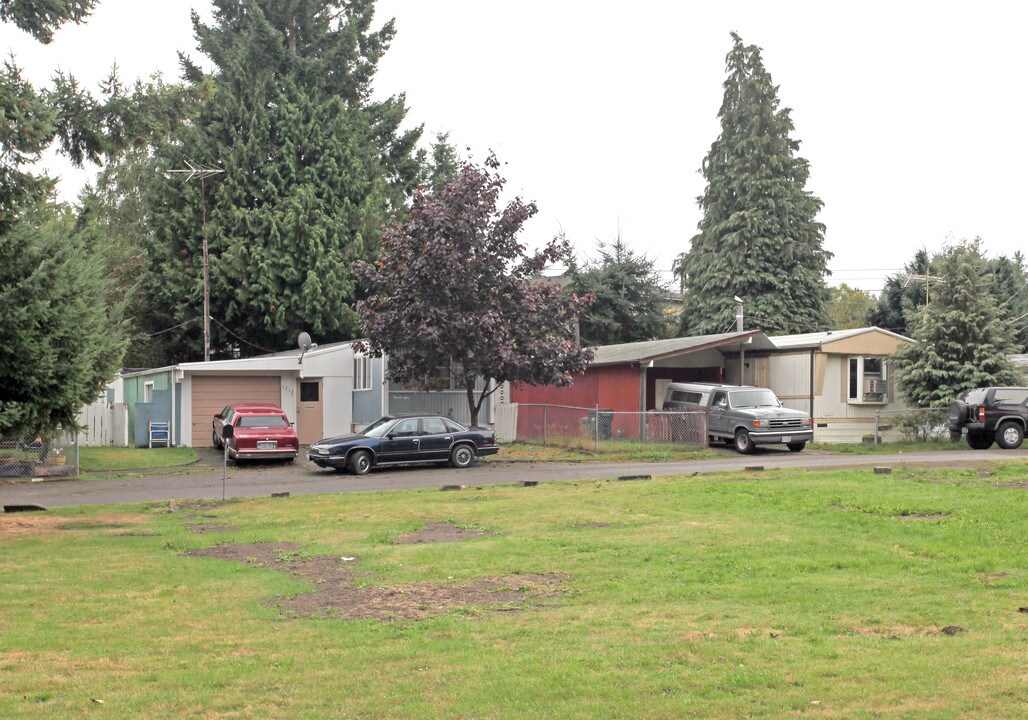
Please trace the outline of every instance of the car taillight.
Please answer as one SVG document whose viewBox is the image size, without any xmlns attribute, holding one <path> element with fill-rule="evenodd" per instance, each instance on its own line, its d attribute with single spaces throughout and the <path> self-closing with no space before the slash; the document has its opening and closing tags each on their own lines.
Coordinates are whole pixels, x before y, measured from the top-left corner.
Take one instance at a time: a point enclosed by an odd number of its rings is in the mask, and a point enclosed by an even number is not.
<svg viewBox="0 0 1028 720">
<path fill-rule="evenodd" d="M 977 415 L 980 422 L 984 422 L 985 420 L 985 409 L 984 407 L 980 407 L 979 406 Z"/>
</svg>

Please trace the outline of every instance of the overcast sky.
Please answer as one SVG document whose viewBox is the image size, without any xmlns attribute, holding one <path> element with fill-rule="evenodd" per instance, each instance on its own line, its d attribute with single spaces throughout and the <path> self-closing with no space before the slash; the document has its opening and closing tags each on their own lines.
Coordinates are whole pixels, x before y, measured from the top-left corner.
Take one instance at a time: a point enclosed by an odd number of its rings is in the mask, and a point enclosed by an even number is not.
<svg viewBox="0 0 1028 720">
<path fill-rule="evenodd" d="M 990 256 L 1028 250 L 1028 237 L 1022 217 L 1027 185 L 1028 141 L 1023 42 L 1028 4 L 1007 2 L 867 2 L 845 5 L 823 2 L 722 2 L 521 0 L 509 4 L 476 0 L 379 0 L 378 19 L 396 18 L 397 36 L 381 64 L 375 87 L 380 96 L 406 91 L 410 124 L 425 124 L 426 141 L 440 131 L 481 160 L 492 148 L 504 163 L 510 189 L 538 203 L 540 214 L 526 227 L 525 240 L 536 246 L 562 229 L 582 256 L 593 256 L 596 240 L 611 241 L 619 230 L 630 247 L 649 256 L 667 277 L 676 254 L 686 250 L 700 218 L 696 200 L 705 185 L 698 168 L 719 131 L 718 114 L 732 30 L 760 48 L 783 105 L 792 108 L 796 137 L 812 169 L 808 189 L 824 200 L 825 247 L 834 254 L 831 280 L 877 292 L 886 273 L 898 272 L 919 247 L 937 250 L 947 241 L 980 235 Z M 208 4 L 195 0 L 103 0 L 87 25 L 62 29 L 47 48 L 9 26 L 0 26 L 0 47 L 12 53 L 31 79 L 44 83 L 57 68 L 71 71 L 91 89 L 116 61 L 126 81 L 158 70 L 175 79 L 178 49 L 196 57 L 189 18 L 191 7 L 208 16 Z M 62 176 L 61 196 L 72 200 L 86 177 L 53 160 L 51 172 Z"/>
</svg>

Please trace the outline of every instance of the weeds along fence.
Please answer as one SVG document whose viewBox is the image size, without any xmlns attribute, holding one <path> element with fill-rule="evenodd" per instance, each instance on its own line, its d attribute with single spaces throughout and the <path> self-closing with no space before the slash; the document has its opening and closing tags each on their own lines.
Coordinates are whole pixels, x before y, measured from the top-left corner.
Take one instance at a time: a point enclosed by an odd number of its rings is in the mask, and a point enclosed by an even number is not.
<svg viewBox="0 0 1028 720">
<path fill-rule="evenodd" d="M 694 448 L 703 448 L 708 446 L 708 417 L 706 411 L 672 412 L 626 412 L 558 405 L 518 403 L 516 418 L 516 441 L 594 451 L 628 448 L 633 445 L 659 445 Z"/>
<path fill-rule="evenodd" d="M 949 437 L 948 408 L 919 408 L 903 410 L 876 410 L 875 419 L 874 444 L 883 444 L 883 442 L 898 441 L 921 442 Z"/>
<path fill-rule="evenodd" d="M 78 474 L 78 454 L 74 439 L 59 435 L 51 439 L 37 438 L 0 439 L 0 479 L 41 479 L 51 477 L 73 476 Z"/>
</svg>

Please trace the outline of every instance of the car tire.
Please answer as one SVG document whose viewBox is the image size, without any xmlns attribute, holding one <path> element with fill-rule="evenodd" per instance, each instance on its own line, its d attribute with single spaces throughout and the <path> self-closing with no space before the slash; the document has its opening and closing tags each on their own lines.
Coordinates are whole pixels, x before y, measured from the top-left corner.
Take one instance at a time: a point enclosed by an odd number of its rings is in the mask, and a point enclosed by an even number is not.
<svg viewBox="0 0 1028 720">
<path fill-rule="evenodd" d="M 216 431 L 212 430 L 212 441 L 215 448 L 219 450 L 223 450 L 224 448 L 221 439 L 217 436 Z"/>
<path fill-rule="evenodd" d="M 474 451 L 468 444 L 461 444 L 451 450 L 449 462 L 452 467 L 457 468 L 465 468 L 469 467 L 475 462 L 476 456 Z"/>
<path fill-rule="evenodd" d="M 801 441 L 797 442 L 787 443 L 787 448 L 792 452 L 798 452 L 802 451 L 805 447 L 807 441 Z"/>
<path fill-rule="evenodd" d="M 754 445 L 747 430 L 743 429 L 739 429 L 735 434 L 734 439 L 734 447 L 737 452 L 741 454 L 748 454 L 752 453 L 754 449 Z"/>
<path fill-rule="evenodd" d="M 1004 449 L 1014 450 L 1020 447 L 1024 439 L 1024 429 L 1016 422 L 1012 421 L 1008 421 L 1001 424 L 996 432 L 995 439 L 998 445 Z"/>
<path fill-rule="evenodd" d="M 978 431 L 972 432 L 969 431 L 967 435 L 967 441 L 969 446 L 975 450 L 987 450 L 994 444 L 994 438 L 987 433 Z"/>
<path fill-rule="evenodd" d="M 372 462 L 370 453 L 364 450 L 360 450 L 351 454 L 347 462 L 347 466 L 350 472 L 356 475 L 367 475 L 371 468 Z"/>
</svg>

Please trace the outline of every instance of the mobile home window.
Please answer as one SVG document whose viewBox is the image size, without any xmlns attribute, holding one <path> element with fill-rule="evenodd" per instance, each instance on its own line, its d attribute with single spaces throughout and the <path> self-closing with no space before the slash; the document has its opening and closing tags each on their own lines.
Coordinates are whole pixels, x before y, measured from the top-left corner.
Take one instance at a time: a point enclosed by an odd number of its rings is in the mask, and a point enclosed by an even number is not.
<svg viewBox="0 0 1028 720">
<path fill-rule="evenodd" d="M 371 389 L 371 358 L 367 356 L 355 356 L 354 361 L 354 372 L 353 374 L 354 382 L 353 390 L 367 390 Z"/>
<path fill-rule="evenodd" d="M 149 382 L 144 382 L 144 394 L 143 402 L 148 404 L 153 402 L 154 389 L 155 385 L 153 381 Z"/>
<path fill-rule="evenodd" d="M 848 403 L 859 403 L 885 404 L 889 402 L 887 384 L 887 365 L 884 358 L 880 356 L 855 356 L 848 359 Z"/>
</svg>

